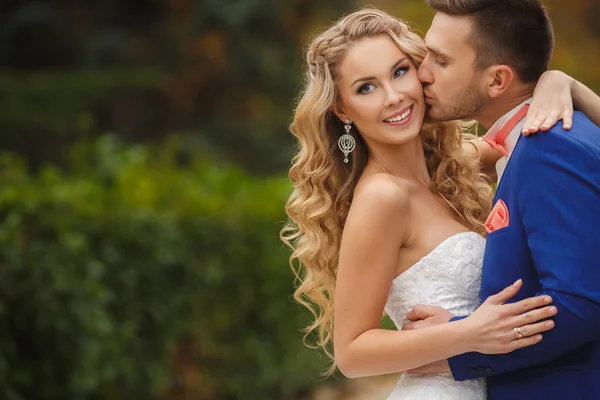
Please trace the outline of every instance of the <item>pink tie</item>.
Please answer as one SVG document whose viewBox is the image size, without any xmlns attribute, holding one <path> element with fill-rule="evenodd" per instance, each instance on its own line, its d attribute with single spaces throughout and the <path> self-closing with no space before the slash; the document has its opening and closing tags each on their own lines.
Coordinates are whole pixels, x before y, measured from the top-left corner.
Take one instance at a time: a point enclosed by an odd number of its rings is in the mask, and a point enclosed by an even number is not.
<svg viewBox="0 0 600 400">
<path fill-rule="evenodd" d="M 504 146 L 504 142 L 512 130 L 527 113 L 530 104 L 525 104 L 519 111 L 504 124 L 496 136 L 495 139 L 483 138 L 489 145 L 501 152 L 504 156 L 508 157 L 509 155 Z"/>
</svg>

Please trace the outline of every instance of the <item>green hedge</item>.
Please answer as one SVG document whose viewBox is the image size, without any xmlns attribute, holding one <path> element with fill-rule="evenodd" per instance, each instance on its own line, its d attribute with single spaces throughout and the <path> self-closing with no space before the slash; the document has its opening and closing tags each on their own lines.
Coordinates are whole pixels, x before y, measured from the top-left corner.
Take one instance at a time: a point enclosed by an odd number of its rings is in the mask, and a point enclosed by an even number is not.
<svg viewBox="0 0 600 400">
<path fill-rule="evenodd" d="M 0 398 L 17 399 L 290 399 L 316 385 L 326 362 L 314 351 L 303 349 L 300 328 L 310 318 L 291 298 L 293 280 L 278 233 L 284 219 L 283 206 L 290 189 L 286 179 L 256 180 L 233 168 L 225 168 L 186 156 L 184 166 L 175 141 L 155 152 L 143 147 L 121 147 L 112 137 L 105 137 L 91 146 L 83 146 L 75 152 L 70 172 L 61 172 L 49 166 L 35 175 L 29 174 L 23 162 L 5 153 L 0 159 Z"/>
</svg>

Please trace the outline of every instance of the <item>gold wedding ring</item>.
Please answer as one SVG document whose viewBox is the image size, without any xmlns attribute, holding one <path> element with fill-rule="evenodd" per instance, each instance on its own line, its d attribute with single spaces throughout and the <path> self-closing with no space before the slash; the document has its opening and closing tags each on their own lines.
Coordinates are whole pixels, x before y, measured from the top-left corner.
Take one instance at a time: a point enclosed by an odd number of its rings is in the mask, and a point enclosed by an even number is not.
<svg viewBox="0 0 600 400">
<path fill-rule="evenodd" d="M 524 338 L 523 334 L 521 332 L 521 327 L 516 327 L 513 329 L 516 334 L 517 338 L 517 339 L 521 339 Z"/>
</svg>

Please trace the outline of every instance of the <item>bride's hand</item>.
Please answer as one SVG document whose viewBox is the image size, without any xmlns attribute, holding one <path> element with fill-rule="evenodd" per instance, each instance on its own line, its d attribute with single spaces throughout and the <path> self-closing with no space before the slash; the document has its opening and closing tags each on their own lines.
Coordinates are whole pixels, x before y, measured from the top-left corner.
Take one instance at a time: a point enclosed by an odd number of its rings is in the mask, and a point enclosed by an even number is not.
<svg viewBox="0 0 600 400">
<path fill-rule="evenodd" d="M 560 71 L 545 71 L 539 79 L 534 91 L 533 98 L 528 111 L 522 131 L 524 135 L 528 136 L 539 131 L 547 131 L 561 119 L 565 130 L 569 130 L 572 125 L 572 120 L 574 111 L 572 95 L 572 91 L 574 79 Z"/>
<path fill-rule="evenodd" d="M 474 312 L 462 321 L 467 337 L 465 341 L 469 345 L 469 350 L 487 354 L 502 354 L 538 343 L 542 338 L 541 332 L 548 331 L 554 327 L 554 321 L 544 321 L 557 313 L 557 308 L 549 305 L 552 301 L 551 296 L 540 296 L 528 298 L 515 303 L 503 304 L 515 295 L 522 286 L 522 281 L 520 280 L 497 294 L 491 296 Z"/>
</svg>

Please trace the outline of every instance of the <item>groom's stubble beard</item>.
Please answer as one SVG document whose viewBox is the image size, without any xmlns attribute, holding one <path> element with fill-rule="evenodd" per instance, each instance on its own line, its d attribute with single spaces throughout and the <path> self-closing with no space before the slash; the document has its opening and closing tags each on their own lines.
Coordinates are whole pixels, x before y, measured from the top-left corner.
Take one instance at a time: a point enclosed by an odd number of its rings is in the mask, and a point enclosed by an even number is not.
<svg viewBox="0 0 600 400">
<path fill-rule="evenodd" d="M 444 107 L 435 106 L 427 105 L 425 120 L 429 122 L 440 122 L 456 120 L 474 119 L 484 107 L 485 103 L 485 97 L 480 93 L 479 86 L 479 74 L 476 74 L 470 82 L 468 86 L 450 98 Z"/>
</svg>

